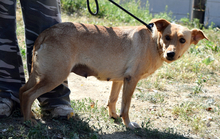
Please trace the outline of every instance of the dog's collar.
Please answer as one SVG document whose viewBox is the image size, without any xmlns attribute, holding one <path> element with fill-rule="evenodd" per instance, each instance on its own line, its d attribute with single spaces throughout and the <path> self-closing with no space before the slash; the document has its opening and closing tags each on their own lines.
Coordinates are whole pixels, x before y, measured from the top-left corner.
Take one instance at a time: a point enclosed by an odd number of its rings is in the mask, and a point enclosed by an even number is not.
<svg viewBox="0 0 220 139">
<path fill-rule="evenodd" d="M 152 33 L 152 29 L 154 25 L 153 23 L 148 23 L 150 24 L 146 24 L 146 26 Z"/>
</svg>

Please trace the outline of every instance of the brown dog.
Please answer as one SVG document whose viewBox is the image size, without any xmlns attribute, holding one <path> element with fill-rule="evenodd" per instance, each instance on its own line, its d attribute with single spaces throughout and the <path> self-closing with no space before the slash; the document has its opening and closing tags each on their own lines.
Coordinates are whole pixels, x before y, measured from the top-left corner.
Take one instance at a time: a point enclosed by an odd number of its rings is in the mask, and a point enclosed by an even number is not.
<svg viewBox="0 0 220 139">
<path fill-rule="evenodd" d="M 21 109 L 24 116 L 24 120 L 31 120 L 31 107 L 34 100 L 41 95 L 53 89 L 60 84 L 66 79 L 70 72 L 73 72 L 83 77 L 94 76 L 98 79 L 101 80 L 113 81 L 112 88 L 108 102 L 109 110 L 109 117 L 118 118 L 116 111 L 116 103 L 120 89 L 123 84 L 123 89 L 121 109 L 121 116 L 126 126 L 132 129 L 139 127 L 136 123 L 130 121 L 128 113 L 131 101 L 132 95 L 139 80 L 148 76 L 155 72 L 163 63 L 165 61 L 169 63 L 179 59 L 189 47 L 192 44 L 197 44 L 200 39 L 207 38 L 201 30 L 195 29 L 190 30 L 187 28 L 176 24 L 170 23 L 163 19 L 151 20 L 154 24 L 153 31 L 149 31 L 145 26 L 127 27 L 106 27 L 102 26 L 76 23 L 61 23 L 53 26 L 40 34 L 35 43 L 33 54 L 32 70 L 28 81 L 20 90 L 19 96 L 21 105 Z"/>
</svg>

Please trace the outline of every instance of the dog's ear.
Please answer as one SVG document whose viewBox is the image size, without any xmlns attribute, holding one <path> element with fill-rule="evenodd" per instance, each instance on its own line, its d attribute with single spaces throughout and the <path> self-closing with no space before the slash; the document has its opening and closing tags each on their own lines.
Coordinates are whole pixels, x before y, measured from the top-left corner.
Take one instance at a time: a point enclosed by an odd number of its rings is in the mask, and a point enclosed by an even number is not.
<svg viewBox="0 0 220 139">
<path fill-rule="evenodd" d="M 192 44 L 196 45 L 199 41 L 205 38 L 207 40 L 209 40 L 201 30 L 197 29 L 192 29 L 191 32 L 192 33 L 191 44 Z"/>
<path fill-rule="evenodd" d="M 154 23 L 156 26 L 158 31 L 161 32 L 169 25 L 170 25 L 170 22 L 166 21 L 168 20 L 162 19 L 153 19 L 149 22 L 152 23 Z"/>
</svg>

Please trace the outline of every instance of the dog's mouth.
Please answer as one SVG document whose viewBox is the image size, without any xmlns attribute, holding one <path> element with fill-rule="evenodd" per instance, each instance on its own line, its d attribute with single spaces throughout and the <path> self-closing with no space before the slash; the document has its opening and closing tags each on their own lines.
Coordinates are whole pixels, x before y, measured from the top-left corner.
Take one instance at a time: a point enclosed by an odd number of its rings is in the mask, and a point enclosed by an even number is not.
<svg viewBox="0 0 220 139">
<path fill-rule="evenodd" d="M 169 61 L 174 61 L 176 59 L 168 57 L 167 57 L 165 58 Z"/>
<path fill-rule="evenodd" d="M 165 60 L 167 63 L 171 63 L 176 60 L 173 58 L 167 58 L 169 57 L 165 58 Z"/>
</svg>

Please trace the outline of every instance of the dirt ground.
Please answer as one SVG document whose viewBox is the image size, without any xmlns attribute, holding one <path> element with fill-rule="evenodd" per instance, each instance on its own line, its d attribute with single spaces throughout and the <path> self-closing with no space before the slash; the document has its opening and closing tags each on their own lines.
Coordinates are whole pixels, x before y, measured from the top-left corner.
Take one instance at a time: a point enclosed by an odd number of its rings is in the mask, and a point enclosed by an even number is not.
<svg viewBox="0 0 220 139">
<path fill-rule="evenodd" d="M 111 89 L 111 82 L 104 81 L 100 81 L 98 80 L 94 77 L 83 78 L 83 77 L 76 75 L 72 73 L 71 73 L 68 78 L 68 85 L 71 90 L 71 93 L 70 98 L 72 99 L 79 100 L 77 99 L 90 98 L 95 100 L 99 100 L 102 104 L 107 104 L 108 96 L 109 98 L 109 93 Z"/>
<path fill-rule="evenodd" d="M 100 81 L 98 80 L 94 77 L 83 78 L 83 77 L 71 73 L 68 78 L 68 84 L 71 91 L 70 99 L 79 100 L 85 98 L 90 98 L 95 101 L 98 100 L 98 105 L 101 106 L 107 106 L 107 104 L 109 96 L 111 89 L 112 82 L 110 81 Z M 139 111 L 139 110 L 144 108 L 145 107 L 144 102 L 141 101 L 134 98 L 132 100 L 131 107 L 130 111 L 132 112 L 132 110 Z M 119 96 L 116 106 L 118 110 L 119 109 L 120 111 L 121 105 L 122 95 L 122 91 L 121 89 Z M 138 90 L 135 90 L 134 94 L 138 92 Z M 140 123 L 138 124 L 141 124 L 141 121 L 139 121 Z"/>
<path fill-rule="evenodd" d="M 195 134 L 197 133 L 192 132 L 190 127 L 186 124 L 182 123 L 180 119 L 172 114 L 172 110 L 174 106 L 179 104 L 180 102 L 193 101 L 189 96 L 191 90 L 189 89 L 194 85 L 186 84 L 180 84 L 170 83 L 165 85 L 167 89 L 163 92 L 165 95 L 165 103 L 161 104 L 156 103 L 156 104 L 151 103 L 147 101 L 143 101 L 135 97 L 135 94 L 141 93 L 136 89 L 133 96 L 130 109 L 130 118 L 132 122 L 137 122 L 140 126 L 142 121 L 146 121 L 146 118 L 150 118 L 155 128 L 166 129 L 167 127 L 175 129 L 181 134 L 185 134 L 185 137 L 196 138 L 201 138 Z M 70 98 L 76 100 L 86 98 L 90 98 L 95 101 L 98 100 L 98 106 L 106 106 L 108 100 L 112 82 L 104 81 L 100 81 L 93 77 L 84 78 L 77 75 L 71 73 L 68 79 L 69 83 L 69 87 L 71 90 L 71 94 Z M 205 93 L 204 93 L 199 96 L 206 98 L 211 98 L 209 99 L 215 98 L 220 100 L 220 85 L 213 85 L 212 87 L 208 87 L 204 86 Z M 210 126 L 209 130 L 217 130 L 218 128 L 218 124 L 212 122 L 212 126 Z M 121 91 L 119 97 L 117 104 L 117 109 L 120 110 L 121 102 Z M 144 90 L 143 92 L 155 93 L 161 91 L 155 90 Z M 212 137 L 216 138 L 220 132 L 216 131 Z M 127 135 L 120 134 L 122 138 Z M 208 112 L 206 116 L 211 116 Z"/>
<path fill-rule="evenodd" d="M 140 126 L 142 122 L 146 123 L 150 118 L 150 124 L 152 127 L 152 129 L 159 129 L 159 132 L 165 136 L 164 130 L 169 128 L 170 129 L 174 129 L 175 133 L 186 139 L 191 138 L 196 139 L 201 138 L 201 132 L 198 134 L 192 130 L 192 126 L 190 122 L 185 123 L 180 117 L 177 117 L 172 113 L 174 106 L 179 105 L 186 102 L 198 102 L 198 106 L 202 105 L 206 106 L 206 105 L 216 111 L 210 112 L 203 109 L 194 114 L 201 117 L 205 124 L 205 129 L 203 135 L 203 139 L 219 139 L 220 134 L 219 130 L 220 120 L 219 112 L 220 88 L 219 84 L 212 85 L 211 87 L 204 86 L 204 93 L 200 93 L 197 97 L 190 97 L 191 88 L 195 85 L 191 84 L 179 84 L 175 82 L 171 83 L 166 83 L 165 86 L 166 89 L 162 91 L 137 87 L 132 98 L 129 115 L 132 122 L 137 122 Z M 86 98 L 91 98 L 95 103 L 98 99 L 97 107 L 107 106 L 107 104 L 112 82 L 104 81 L 100 81 L 93 77 L 84 78 L 77 75 L 71 73 L 68 79 L 71 92 L 70 96 L 71 100 L 80 100 Z M 104 129 L 102 135 L 101 133 L 100 138 L 107 139 L 143 139 L 148 139 L 149 132 L 141 132 L 145 130 L 143 128 L 138 135 L 126 130 L 119 130 L 112 128 L 110 129 L 112 130 Z M 8 131 L 10 129 L 8 126 L 9 122 L 16 126 L 10 126 L 14 128 L 18 127 L 19 134 L 23 131 L 19 128 L 22 123 L 22 117 L 17 117 L 7 118 L 0 121 L 0 133 L 6 130 Z M 153 103 L 148 100 L 143 100 L 141 95 L 138 99 L 138 97 L 142 91 L 143 94 L 154 95 L 157 93 L 164 95 L 164 101 L 162 102 Z M 119 98 L 117 102 L 117 109 L 119 113 L 121 104 L 121 92 Z M 57 127 L 53 125 L 54 121 L 46 120 L 46 121 L 49 126 L 56 128 Z M 97 120 L 91 120 L 90 126 L 97 124 Z M 180 138 L 172 133 L 171 132 L 170 138 Z M 206 117 L 212 117 L 211 121 L 207 120 Z M 154 134 L 156 132 L 150 132 L 150 134 Z M 215 104 L 219 104 L 217 108 Z M 68 124 L 68 120 L 67 122 L 62 124 Z M 156 135 L 153 139 L 157 139 Z M 113 124 L 109 125 L 113 127 Z M 203 126 L 198 128 L 204 128 Z"/>
</svg>

